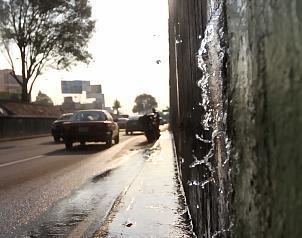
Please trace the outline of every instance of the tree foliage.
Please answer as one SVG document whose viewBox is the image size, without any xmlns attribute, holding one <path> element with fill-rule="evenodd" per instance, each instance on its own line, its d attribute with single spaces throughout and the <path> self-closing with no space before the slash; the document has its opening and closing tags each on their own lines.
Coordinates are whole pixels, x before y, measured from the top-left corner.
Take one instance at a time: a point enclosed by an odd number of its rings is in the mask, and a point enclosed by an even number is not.
<svg viewBox="0 0 302 238">
<path fill-rule="evenodd" d="M 119 114 L 119 108 L 121 108 L 121 106 L 120 102 L 116 99 L 113 104 L 112 108 L 117 111 L 117 114 Z"/>
<path fill-rule="evenodd" d="M 33 85 L 36 79 L 42 72 L 45 66 L 54 66 L 59 69 L 69 68 L 73 63 L 78 61 L 88 63 L 91 57 L 86 48 L 95 26 L 95 22 L 91 18 L 91 9 L 86 0 L 53 0 L 49 1 L 41 0 L 0 0 L 0 35 L 2 46 L 6 52 L 12 68 L 12 75 L 22 87 L 22 101 L 30 101 L 30 97 Z M 21 70 L 22 80 L 19 79 L 15 70 L 18 62 Z M 16 63 L 15 54 L 17 49 L 19 59 Z"/>
<path fill-rule="evenodd" d="M 45 105 L 53 105 L 53 101 L 52 100 L 49 96 L 45 94 L 40 91 L 39 91 L 38 95 L 36 97 L 36 101 L 34 101 L 38 104 Z"/>
<path fill-rule="evenodd" d="M 151 111 L 152 108 L 156 108 L 158 105 L 155 98 L 151 95 L 147 94 L 142 94 L 138 96 L 137 96 L 135 100 L 135 104 L 132 110 L 135 113 L 145 113 L 149 111 Z"/>
</svg>

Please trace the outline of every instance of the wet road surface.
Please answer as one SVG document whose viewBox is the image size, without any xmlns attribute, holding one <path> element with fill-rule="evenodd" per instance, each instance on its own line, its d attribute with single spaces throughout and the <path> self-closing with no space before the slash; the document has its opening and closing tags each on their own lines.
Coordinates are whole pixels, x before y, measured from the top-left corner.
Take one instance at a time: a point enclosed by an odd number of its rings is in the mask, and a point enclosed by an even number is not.
<svg viewBox="0 0 302 238">
<path fill-rule="evenodd" d="M 190 238 L 194 237 L 186 202 L 180 180 L 177 172 L 178 170 L 173 147 L 171 135 L 163 132 L 158 141 L 149 149 L 145 149 L 142 154 L 144 162 L 130 186 L 120 199 L 117 199 L 112 209 L 100 227 L 94 235 L 94 238 L 117 238 L 121 237 L 126 238 L 154 237 L 177 238 Z"/>
<path fill-rule="evenodd" d="M 143 163 L 141 153 L 146 146 L 144 135 L 136 136 L 122 136 L 119 144 L 108 149 L 102 144 L 89 144 L 85 147 L 77 146 L 71 151 L 66 152 L 63 144 L 54 144 L 51 137 L 46 137 L 19 141 L 0 143 L 0 237 L 69 237 L 90 236 L 100 224 L 101 221 L 117 198 L 132 182 Z"/>
</svg>

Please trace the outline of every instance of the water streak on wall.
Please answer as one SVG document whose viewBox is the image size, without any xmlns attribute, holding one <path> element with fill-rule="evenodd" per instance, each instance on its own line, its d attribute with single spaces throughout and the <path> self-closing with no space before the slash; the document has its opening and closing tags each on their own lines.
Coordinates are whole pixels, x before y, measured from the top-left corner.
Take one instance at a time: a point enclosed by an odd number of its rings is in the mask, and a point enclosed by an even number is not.
<svg viewBox="0 0 302 238">
<path fill-rule="evenodd" d="M 252 1 L 246 0 L 189 0 L 169 0 L 170 86 L 172 129 L 174 134 L 182 178 L 196 235 L 200 237 L 273 237 L 302 237 L 302 175 L 301 171 L 302 167 L 302 76 L 302 2 L 297 0 Z"/>
</svg>

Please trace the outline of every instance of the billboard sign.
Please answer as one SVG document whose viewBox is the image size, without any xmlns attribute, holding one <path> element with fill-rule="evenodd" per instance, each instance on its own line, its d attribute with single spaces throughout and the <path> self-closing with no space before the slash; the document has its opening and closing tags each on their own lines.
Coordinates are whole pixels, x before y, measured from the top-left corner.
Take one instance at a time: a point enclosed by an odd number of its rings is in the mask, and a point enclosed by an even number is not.
<svg viewBox="0 0 302 238">
<path fill-rule="evenodd" d="M 82 81 L 80 80 L 76 80 L 74 81 L 61 81 L 61 90 L 63 94 L 82 94 Z"/>
</svg>

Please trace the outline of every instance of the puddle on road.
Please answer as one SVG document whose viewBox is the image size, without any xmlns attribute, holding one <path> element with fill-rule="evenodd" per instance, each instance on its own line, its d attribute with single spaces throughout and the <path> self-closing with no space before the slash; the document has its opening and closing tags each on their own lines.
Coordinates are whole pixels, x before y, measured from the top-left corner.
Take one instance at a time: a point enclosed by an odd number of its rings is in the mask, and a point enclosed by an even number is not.
<svg viewBox="0 0 302 238">
<path fill-rule="evenodd" d="M 73 192 L 68 196 L 59 201 L 37 219 L 29 224 L 22 227 L 14 235 L 14 237 L 32 238 L 45 237 L 66 237 L 70 236 L 75 237 L 91 237 L 95 231 L 100 226 L 102 221 L 108 213 L 112 206 L 115 200 L 132 182 L 143 166 L 145 161 L 142 156 L 143 150 L 131 155 L 131 158 L 127 158 L 125 163 L 116 168 L 111 169 L 94 177 L 80 188 L 80 189 Z"/>
<path fill-rule="evenodd" d="M 17 146 L 0 146 L 0 150 L 4 150 L 11 149 L 15 148 Z"/>
<path fill-rule="evenodd" d="M 165 158 L 165 149 L 161 144 L 155 143 L 152 148 L 144 149 L 143 157 L 146 163 L 141 173 L 128 191 L 126 196 L 117 204 L 113 208 L 100 228 L 96 232 L 93 237 L 95 238 L 106 237 L 106 238 L 115 237 L 173 237 L 177 238 L 184 237 L 188 238 L 193 236 L 192 226 L 189 213 L 187 208 L 184 194 L 178 174 L 177 164 L 172 161 L 165 163 L 170 159 L 169 155 Z M 171 178 L 174 181 L 171 184 Z"/>
<path fill-rule="evenodd" d="M 101 180 L 105 178 L 110 176 L 110 175 L 114 170 L 115 169 L 110 169 L 106 171 L 105 172 L 100 174 L 93 177 L 91 181 L 94 183 L 96 183 Z"/>
</svg>

